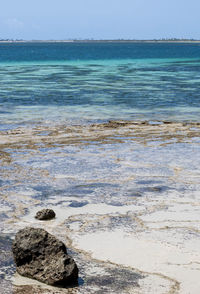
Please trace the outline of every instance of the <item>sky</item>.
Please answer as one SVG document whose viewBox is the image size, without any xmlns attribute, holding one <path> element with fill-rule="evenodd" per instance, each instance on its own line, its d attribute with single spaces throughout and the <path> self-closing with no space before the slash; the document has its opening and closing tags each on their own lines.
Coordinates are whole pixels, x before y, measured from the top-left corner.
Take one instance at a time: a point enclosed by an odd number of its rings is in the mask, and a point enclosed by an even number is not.
<svg viewBox="0 0 200 294">
<path fill-rule="evenodd" d="M 200 0 L 1 0 L 0 19 L 0 38 L 35 40 L 46 40 L 55 39 L 59 40 L 68 39 L 148 39 L 173 38 L 189 38 L 200 39 Z"/>
</svg>

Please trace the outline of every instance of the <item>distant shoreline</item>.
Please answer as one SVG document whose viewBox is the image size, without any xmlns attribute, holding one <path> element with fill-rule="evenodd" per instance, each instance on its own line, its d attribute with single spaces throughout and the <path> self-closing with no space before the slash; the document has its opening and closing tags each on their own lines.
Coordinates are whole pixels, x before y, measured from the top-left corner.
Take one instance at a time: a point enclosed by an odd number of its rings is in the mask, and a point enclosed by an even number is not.
<svg viewBox="0 0 200 294">
<path fill-rule="evenodd" d="M 87 40 L 0 40 L 0 44 L 3 43 L 7 44 L 18 43 L 192 43 L 197 44 L 195 43 L 200 43 L 200 40 L 194 40 L 186 39 L 180 40 L 182 39 L 172 40 L 170 39 L 168 40 L 126 40 L 89 40 L 85 39 Z"/>
</svg>

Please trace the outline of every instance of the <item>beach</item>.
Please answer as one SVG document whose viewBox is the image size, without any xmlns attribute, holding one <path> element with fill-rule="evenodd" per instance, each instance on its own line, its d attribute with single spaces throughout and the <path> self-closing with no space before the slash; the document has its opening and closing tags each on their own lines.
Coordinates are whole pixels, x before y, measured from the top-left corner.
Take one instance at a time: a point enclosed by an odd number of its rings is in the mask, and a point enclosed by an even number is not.
<svg viewBox="0 0 200 294">
<path fill-rule="evenodd" d="M 141 122 L 113 121 L 108 123 L 85 126 L 63 126 L 27 129 L 23 128 L 0 133 L 1 151 L 1 160 L 3 164 L 1 179 L 6 184 L 1 186 L 1 200 L 3 204 L 3 213 L 1 219 L 2 238 L 13 238 L 16 231 L 26 226 L 42 227 L 55 235 L 69 246 L 80 269 L 80 286 L 71 290 L 55 289 L 18 276 L 11 277 L 14 271 L 13 264 L 2 264 L 1 272 L 6 273 L 4 293 L 11 289 L 15 293 L 99 293 L 159 293 L 197 293 L 199 286 L 199 189 L 199 123 L 181 123 L 159 122 L 153 124 L 146 121 Z M 53 208 L 57 216 L 55 220 L 43 222 L 37 220 L 33 217 L 37 211 L 45 207 Z M 9 255 L 9 250 L 5 248 L 1 255 Z M 191 161 L 191 156 L 196 159 Z M 6 240 L 2 239 L 2 245 Z"/>
<path fill-rule="evenodd" d="M 121 294 L 198 294 L 199 290 L 200 255 L 199 251 L 200 237 L 200 156 L 199 85 L 200 77 L 199 44 L 172 44 L 103 42 L 95 43 L 80 42 L 30 43 L 22 43 L 0 44 L 0 207 L 0 266 L 0 293 L 5 294 L 35 294 L 39 293 L 64 294 L 108 293 Z M 27 226 L 45 229 L 66 244 L 67 249 L 79 268 L 78 286 L 68 288 L 55 288 L 17 274 L 12 254 L 12 242 L 17 232 Z M 35 218 L 36 213 L 43 208 L 51 208 L 56 212 L 56 218 L 48 221 L 40 221 Z"/>
</svg>

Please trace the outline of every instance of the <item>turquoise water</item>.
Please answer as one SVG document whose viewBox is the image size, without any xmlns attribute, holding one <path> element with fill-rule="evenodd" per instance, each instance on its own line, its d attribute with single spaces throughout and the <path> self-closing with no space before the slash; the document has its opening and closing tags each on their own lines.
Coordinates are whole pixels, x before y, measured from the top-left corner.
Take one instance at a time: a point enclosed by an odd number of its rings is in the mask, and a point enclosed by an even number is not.
<svg viewBox="0 0 200 294">
<path fill-rule="evenodd" d="M 0 131 L 25 126 L 25 131 L 23 128 L 9 132 L 0 132 L 1 143 L 0 154 L 0 226 L 2 251 L 0 255 L 0 292 L 4 294 L 13 293 L 12 285 L 14 269 L 10 245 L 11 240 L 19 229 L 25 226 L 43 226 L 34 219 L 35 212 L 43 208 L 53 208 L 57 216 L 56 220 L 44 226 L 62 241 L 71 238 L 72 242 L 86 233 L 109 233 L 118 230 L 128 235 L 145 238 L 187 253 L 191 246 L 186 240 L 197 242 L 198 210 L 200 183 L 199 125 L 159 123 L 155 120 L 188 121 L 199 121 L 200 89 L 200 44 L 111 44 L 64 43 L 48 44 L 0 44 Z M 90 259 L 88 253 L 84 261 L 84 250 L 80 255 L 73 244 L 73 248 L 80 270 L 80 277 L 84 281 L 80 293 L 128 293 L 133 285 L 132 278 L 120 265 L 120 276 L 114 284 L 112 277 L 117 273 L 104 271 L 102 263 L 98 262 L 99 270 L 96 275 L 91 269 L 95 269 L 94 259 Z M 129 124 L 125 127 L 116 124 L 82 125 L 107 121 L 111 119 L 140 120 L 151 120 L 149 124 Z M 156 276 L 155 289 L 152 293 L 163 292 L 163 288 Z M 158 221 L 152 221 L 151 216 L 158 214 Z M 187 260 L 193 271 L 194 260 Z M 162 277 L 167 277 L 158 266 Z M 150 289 L 148 281 L 146 294 Z M 111 285 L 107 283 L 110 275 Z M 159 217 L 162 213 L 164 222 Z M 172 289 L 171 284 L 166 293 Z M 76 125 L 68 127 L 68 123 Z M 127 281 L 131 281 L 130 287 Z"/>
<path fill-rule="evenodd" d="M 144 120 L 187 120 L 198 121 L 200 112 L 200 44 L 170 44 L 116 43 L 29 43 L 25 44 L 0 44 L 0 129 L 11 128 L 17 125 L 39 123 L 59 123 L 63 122 L 76 123 L 99 122 L 111 119 Z"/>
</svg>

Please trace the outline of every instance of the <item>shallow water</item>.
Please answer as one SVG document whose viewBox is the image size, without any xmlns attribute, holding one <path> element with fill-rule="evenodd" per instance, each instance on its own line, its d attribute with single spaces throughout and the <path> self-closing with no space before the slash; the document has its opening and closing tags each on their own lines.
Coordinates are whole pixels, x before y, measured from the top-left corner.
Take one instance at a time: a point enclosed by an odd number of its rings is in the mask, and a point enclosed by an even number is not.
<svg viewBox="0 0 200 294">
<path fill-rule="evenodd" d="M 199 115 L 200 48 L 199 44 L 92 44 L 47 44 L 36 44 L 0 44 L 0 129 L 8 129 L 22 124 L 47 123 L 59 123 L 63 122 L 74 123 L 100 122 L 112 119 L 143 120 L 189 120 L 198 121 Z"/>
<path fill-rule="evenodd" d="M 198 281 L 194 278 L 198 273 L 198 269 L 193 270 L 193 264 L 199 262 L 198 246 L 199 242 L 199 157 L 199 137 L 200 127 L 198 123 L 165 123 L 155 124 L 144 122 L 114 122 L 110 123 L 81 126 L 39 127 L 32 129 L 22 128 L 15 131 L 1 132 L 1 205 L 2 211 L 0 228 L 5 237 L 12 238 L 19 229 L 25 226 L 43 227 L 66 243 L 80 268 L 80 284 L 75 293 L 97 293 L 103 291 L 110 293 L 164 293 L 181 287 L 181 293 L 187 293 L 192 284 L 198 285 Z M 149 259 L 150 267 L 131 256 L 131 248 L 127 247 L 127 243 L 136 248 L 133 252 L 142 259 L 139 242 L 144 249 L 148 246 L 149 257 L 159 248 L 162 255 L 169 246 L 168 254 L 169 262 L 173 260 L 172 252 L 180 252 L 179 265 L 172 266 L 165 260 L 156 258 L 157 266 Z M 58 217 L 53 221 L 43 223 L 34 218 L 36 212 L 43 207 L 53 208 Z M 40 286 L 32 282 L 15 278 L 13 293 L 24 290 L 23 285 L 30 285 L 26 293 L 42 293 Z M 9 286 L 9 282 L 14 270 L 12 261 L 9 265 L 2 266 L 2 271 Z M 127 269 L 131 276 L 136 278 L 131 286 L 127 279 Z M 111 240 L 120 240 L 120 253 Z M 116 283 L 108 281 L 111 274 L 116 274 Z M 186 285 L 180 274 L 188 276 Z M 127 263 L 127 254 L 123 249 L 123 245 L 130 256 Z M 188 270 L 184 269 L 184 263 L 188 263 Z M 191 292 L 195 294 L 196 289 L 193 285 Z M 64 290 L 55 293 L 71 293 Z M 10 254 L 9 247 L 4 254 Z M 53 293 L 55 289 L 47 289 Z M 196 275 L 191 275 L 192 270 Z M 95 244 L 99 244 L 98 249 Z M 120 279 L 121 286 L 118 285 Z"/>
<path fill-rule="evenodd" d="M 6 45 L 0 48 L 0 144 L 0 205 L 1 257 L 0 288 L 2 294 L 37 293 L 111 293 L 164 294 L 168 293 L 197 294 L 200 258 L 199 253 L 200 228 L 199 207 L 200 171 L 199 78 L 199 45 L 153 44 L 139 45 L 129 44 L 89 46 L 78 44 L 45 44 Z M 49 288 L 14 275 L 15 270 L 11 253 L 11 241 L 17 231 L 27 225 L 37 227 L 43 227 L 66 243 L 80 269 L 79 287 L 70 290 Z M 55 220 L 48 222 L 40 222 L 34 218 L 36 212 L 43 207 L 53 208 L 57 215 Z M 76 56 L 82 56 L 78 61 Z"/>
</svg>

